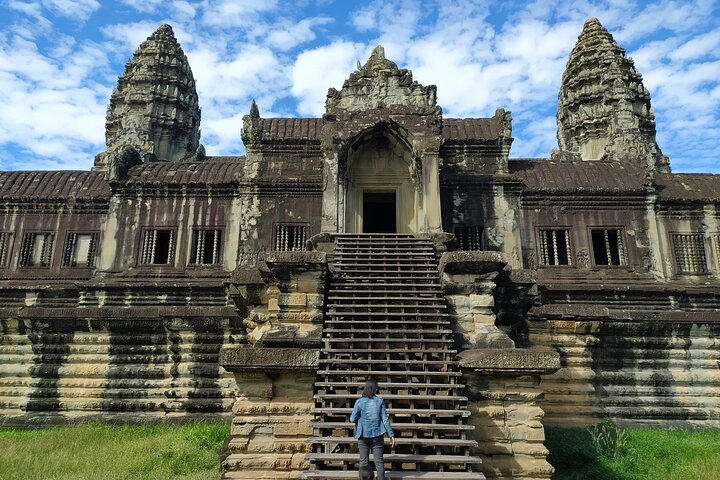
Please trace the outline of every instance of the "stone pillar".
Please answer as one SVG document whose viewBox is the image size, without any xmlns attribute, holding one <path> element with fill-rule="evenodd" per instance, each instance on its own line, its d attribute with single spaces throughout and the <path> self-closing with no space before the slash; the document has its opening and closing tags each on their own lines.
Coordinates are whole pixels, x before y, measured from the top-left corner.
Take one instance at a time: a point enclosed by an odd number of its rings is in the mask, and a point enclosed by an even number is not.
<svg viewBox="0 0 720 480">
<path fill-rule="evenodd" d="M 544 395 L 540 387 L 540 375 L 553 373 L 560 368 L 559 356 L 555 351 L 516 349 L 513 341 L 495 325 L 495 280 L 501 271 L 509 269 L 506 255 L 499 252 L 447 252 L 442 255 L 440 266 L 443 289 L 456 321 L 454 327 L 457 344 L 462 351 L 458 357 L 466 386 L 466 393 L 471 414 L 469 424 L 475 426 L 474 439 L 479 443 L 472 453 L 482 458 L 481 470 L 488 479 L 549 479 L 555 469 L 545 460 L 548 452 L 544 445 L 544 430 L 541 420 L 544 414 L 538 403 Z"/>
<path fill-rule="evenodd" d="M 427 233 L 442 232 L 442 227 L 441 208 L 439 182 L 439 161 L 437 153 L 423 153 L 422 158 L 423 182 L 422 198 L 423 202 L 424 222 L 420 227 L 424 229 Z"/>
<path fill-rule="evenodd" d="M 479 445 L 472 453 L 482 458 L 481 468 L 487 479 L 550 479 L 555 469 L 545 460 L 548 452 L 543 443 L 545 439 L 542 421 L 544 414 L 539 402 L 543 399 L 540 375 L 553 373 L 560 368 L 559 355 L 552 350 L 536 351 L 520 349 L 481 349 L 462 352 L 459 358 L 465 382 L 471 416 L 468 423 L 475 427 L 474 436 Z"/>
<path fill-rule="evenodd" d="M 223 461 L 223 479 L 299 479 L 307 466 L 305 455 L 309 446 L 307 440 L 312 434 L 311 423 L 314 417 L 313 387 L 319 362 L 319 349 L 236 347 L 224 347 L 221 353 L 221 365 L 227 370 L 233 372 L 237 384 L 236 399 L 233 409 L 234 416 L 228 445 L 230 454 Z"/>
</svg>

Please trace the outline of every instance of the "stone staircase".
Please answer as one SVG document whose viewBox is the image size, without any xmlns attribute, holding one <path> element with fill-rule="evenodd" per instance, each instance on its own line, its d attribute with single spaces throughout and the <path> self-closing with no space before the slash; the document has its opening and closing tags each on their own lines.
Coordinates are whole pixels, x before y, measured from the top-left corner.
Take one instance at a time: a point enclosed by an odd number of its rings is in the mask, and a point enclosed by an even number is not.
<svg viewBox="0 0 720 480">
<path fill-rule="evenodd" d="M 461 395 L 464 386 L 453 348 L 453 336 L 440 284 L 437 261 L 432 243 L 428 240 L 400 234 L 348 234 L 337 236 L 332 275 L 327 302 L 328 308 L 323 333 L 324 344 L 315 387 L 316 408 L 313 435 L 309 440 L 312 450 L 306 457 L 312 468 L 304 473 L 304 479 L 358 479 L 358 454 L 349 417 L 354 402 L 361 394 L 365 379 L 374 376 L 380 383 L 380 394 L 386 401 L 398 444 L 392 452 L 386 445 L 386 478 L 394 479 L 485 479 L 476 469 L 481 460 L 468 454 L 477 443 L 467 437 L 473 427 L 465 424 L 470 412 L 466 409 L 467 398 Z"/>
</svg>

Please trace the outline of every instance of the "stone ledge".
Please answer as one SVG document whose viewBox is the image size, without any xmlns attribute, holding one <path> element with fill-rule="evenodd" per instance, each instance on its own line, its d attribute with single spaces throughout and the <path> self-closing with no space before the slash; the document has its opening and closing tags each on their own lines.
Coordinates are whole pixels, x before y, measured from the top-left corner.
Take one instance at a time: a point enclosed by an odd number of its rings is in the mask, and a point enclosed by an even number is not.
<svg viewBox="0 0 720 480">
<path fill-rule="evenodd" d="M 290 348 L 256 348 L 240 346 L 226 346 L 221 349 L 219 360 L 220 365 L 227 370 L 233 372 L 269 372 L 292 371 L 316 371 L 319 365 L 320 350 L 316 349 Z"/>
<path fill-rule="evenodd" d="M 464 351 L 458 355 L 458 360 L 462 369 L 471 370 L 478 373 L 487 374 L 521 375 L 532 374 L 549 374 L 558 371 L 561 367 L 559 354 L 551 350 L 500 349 L 477 349 Z"/>
<path fill-rule="evenodd" d="M 440 273 L 457 274 L 482 274 L 496 271 L 500 271 L 507 265 L 508 261 L 507 255 L 503 253 L 494 251 L 457 251 L 443 253 L 440 262 Z"/>
<path fill-rule="evenodd" d="M 327 262 L 326 253 L 318 251 L 272 251 L 260 253 L 259 261 L 264 261 L 269 267 L 280 266 L 288 266 L 295 265 L 299 266 L 316 267 L 324 266 Z"/>
</svg>

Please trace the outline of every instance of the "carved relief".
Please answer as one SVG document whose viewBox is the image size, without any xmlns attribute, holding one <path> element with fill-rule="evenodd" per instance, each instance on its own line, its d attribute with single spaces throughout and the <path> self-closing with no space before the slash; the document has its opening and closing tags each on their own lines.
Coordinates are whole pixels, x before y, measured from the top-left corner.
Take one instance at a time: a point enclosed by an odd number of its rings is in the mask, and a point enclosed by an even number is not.
<svg viewBox="0 0 720 480">
<path fill-rule="evenodd" d="M 583 249 L 578 252 L 577 257 L 577 263 L 580 269 L 584 270 L 588 270 L 590 267 L 590 257 L 589 253 L 587 249 Z"/>
</svg>

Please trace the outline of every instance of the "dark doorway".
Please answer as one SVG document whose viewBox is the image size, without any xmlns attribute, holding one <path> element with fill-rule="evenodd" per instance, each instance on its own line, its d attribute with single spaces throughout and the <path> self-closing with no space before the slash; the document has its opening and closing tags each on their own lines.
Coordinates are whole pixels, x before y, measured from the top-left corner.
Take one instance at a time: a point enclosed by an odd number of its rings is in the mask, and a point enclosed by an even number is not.
<svg viewBox="0 0 720 480">
<path fill-rule="evenodd" d="M 395 192 L 373 192 L 363 191 L 363 233 L 396 233 L 396 196 Z"/>
</svg>

